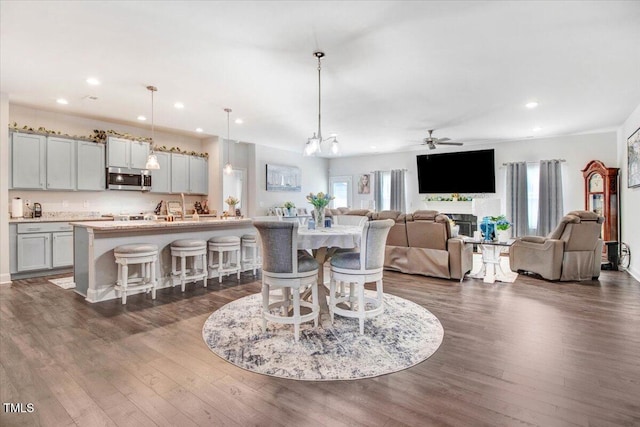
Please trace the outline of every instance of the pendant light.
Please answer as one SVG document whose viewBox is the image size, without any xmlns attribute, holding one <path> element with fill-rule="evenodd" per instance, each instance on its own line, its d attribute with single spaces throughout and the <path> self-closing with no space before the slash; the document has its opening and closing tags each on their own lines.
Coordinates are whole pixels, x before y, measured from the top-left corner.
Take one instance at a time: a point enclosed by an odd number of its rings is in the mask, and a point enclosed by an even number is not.
<svg viewBox="0 0 640 427">
<path fill-rule="evenodd" d="M 311 138 L 310 137 L 305 145 L 303 152 L 303 156 L 317 156 L 322 154 L 322 145 L 326 143 L 331 143 L 329 151 L 331 155 L 339 155 L 340 151 L 339 144 L 336 136 L 332 135 L 326 139 L 322 139 L 321 128 L 321 59 L 326 55 L 322 52 L 318 51 L 313 54 L 318 60 L 318 127 L 317 135 L 315 132 Z"/>
<path fill-rule="evenodd" d="M 151 85 L 146 87 L 151 93 L 151 143 L 150 152 L 144 169 L 155 170 L 159 170 L 160 166 L 156 155 L 154 154 L 153 147 L 155 143 L 154 134 L 154 94 L 157 90 L 157 87 Z"/>
<path fill-rule="evenodd" d="M 233 168 L 231 163 L 230 160 L 230 152 L 231 148 L 230 141 L 230 130 L 229 132 L 230 127 L 229 122 L 230 124 L 230 114 L 233 110 L 229 108 L 225 108 L 224 110 L 227 114 L 227 162 L 224 167 L 223 169 L 225 174 L 229 175 L 233 172 Z"/>
</svg>

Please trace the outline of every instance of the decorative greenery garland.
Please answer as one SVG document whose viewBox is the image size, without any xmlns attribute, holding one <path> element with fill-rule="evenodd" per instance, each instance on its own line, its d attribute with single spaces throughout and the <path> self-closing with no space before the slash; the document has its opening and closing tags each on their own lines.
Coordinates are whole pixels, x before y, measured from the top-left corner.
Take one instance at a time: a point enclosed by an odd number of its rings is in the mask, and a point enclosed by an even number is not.
<svg viewBox="0 0 640 427">
<path fill-rule="evenodd" d="M 25 126 L 21 127 L 15 122 L 11 123 L 8 128 L 13 131 L 26 133 L 37 134 L 46 136 L 53 135 L 79 140 L 82 140 L 105 144 L 109 136 L 112 136 L 129 140 L 152 143 L 151 138 L 141 137 L 135 136 L 131 134 L 118 132 L 113 130 L 94 130 L 93 135 L 87 136 L 72 135 L 65 133 L 64 134 L 59 131 L 51 130 L 41 127 L 34 129 L 33 127 Z M 183 150 L 178 147 L 154 146 L 152 151 L 176 153 L 208 158 L 210 154 Z"/>
</svg>

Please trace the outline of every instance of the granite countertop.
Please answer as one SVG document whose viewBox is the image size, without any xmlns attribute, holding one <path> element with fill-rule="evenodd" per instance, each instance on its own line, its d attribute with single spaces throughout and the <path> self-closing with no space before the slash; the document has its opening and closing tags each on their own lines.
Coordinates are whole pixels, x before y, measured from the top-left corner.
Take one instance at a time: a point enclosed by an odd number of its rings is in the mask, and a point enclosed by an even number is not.
<svg viewBox="0 0 640 427">
<path fill-rule="evenodd" d="M 170 222 L 162 220 L 149 220 L 119 221 L 107 222 L 101 221 L 71 222 L 71 225 L 93 229 L 96 231 L 111 231 L 130 230 L 159 229 L 182 228 L 214 228 L 218 227 L 223 228 L 227 227 L 244 226 L 252 224 L 252 219 L 231 219 L 227 220 L 215 219 L 210 219 L 202 220 L 198 221 L 190 220 L 179 220 Z"/>
<path fill-rule="evenodd" d="M 9 219 L 9 223 L 37 223 L 60 222 L 69 222 L 92 221 L 113 221 L 113 217 L 98 217 L 92 216 L 80 217 L 76 216 L 70 217 L 57 216 L 55 217 L 25 218 L 13 218 Z"/>
</svg>

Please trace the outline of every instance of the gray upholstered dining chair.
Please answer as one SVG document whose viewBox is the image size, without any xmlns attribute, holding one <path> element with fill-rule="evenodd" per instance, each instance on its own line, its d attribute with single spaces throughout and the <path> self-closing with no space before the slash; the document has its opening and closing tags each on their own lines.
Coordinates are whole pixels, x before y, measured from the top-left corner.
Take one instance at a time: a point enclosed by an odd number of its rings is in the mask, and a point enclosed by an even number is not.
<svg viewBox="0 0 640 427">
<path fill-rule="evenodd" d="M 379 315 L 384 311 L 383 298 L 383 272 L 385 249 L 385 244 L 389 231 L 395 222 L 390 219 L 364 222 L 359 252 L 349 252 L 339 253 L 333 256 L 330 261 L 331 269 L 330 296 L 329 306 L 332 323 L 336 314 L 347 317 L 359 319 L 360 334 L 364 334 L 364 320 Z M 365 285 L 369 282 L 376 282 L 376 298 L 364 297 Z M 349 295 L 342 292 L 336 293 L 336 283 L 349 283 Z M 349 303 L 348 309 L 338 306 L 344 303 Z M 367 305 L 374 306 L 367 309 Z"/>
<path fill-rule="evenodd" d="M 317 282 L 319 266 L 315 259 L 306 252 L 297 250 L 297 237 L 298 223 L 285 221 L 254 221 L 253 225 L 259 231 L 262 248 L 262 331 L 266 331 L 267 321 L 284 324 L 293 324 L 295 341 L 299 341 L 299 332 L 301 323 L 313 320 L 316 328 L 318 324 L 319 306 Z M 282 289 L 282 299 L 274 302 L 270 301 L 272 289 Z M 301 299 L 301 293 L 311 288 L 312 300 L 308 302 Z M 301 306 L 310 309 L 309 313 L 301 314 Z M 289 309 L 292 305 L 293 314 L 289 317 Z"/>
</svg>

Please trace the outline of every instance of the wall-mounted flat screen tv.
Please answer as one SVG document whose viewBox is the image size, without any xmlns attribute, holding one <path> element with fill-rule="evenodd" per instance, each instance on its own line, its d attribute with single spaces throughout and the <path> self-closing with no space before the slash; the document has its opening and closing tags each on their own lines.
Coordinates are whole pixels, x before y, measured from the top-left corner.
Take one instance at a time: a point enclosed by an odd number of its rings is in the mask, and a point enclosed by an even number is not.
<svg viewBox="0 0 640 427">
<path fill-rule="evenodd" d="M 495 174 L 494 153 L 492 149 L 473 151 L 418 155 L 417 162 L 419 193 L 495 193 Z"/>
</svg>

